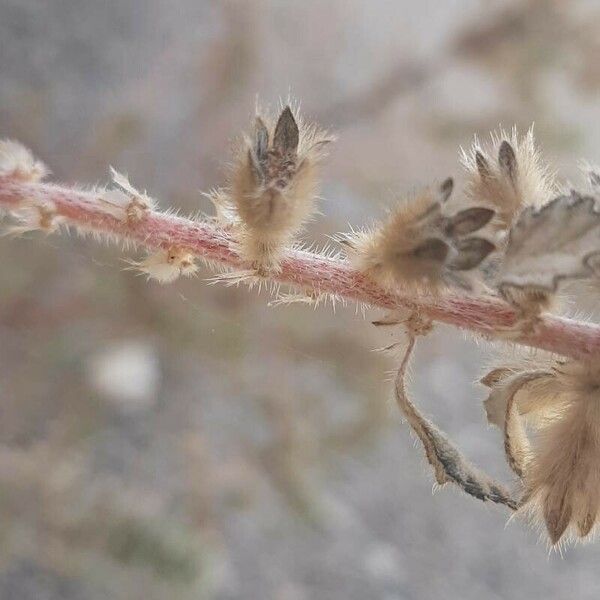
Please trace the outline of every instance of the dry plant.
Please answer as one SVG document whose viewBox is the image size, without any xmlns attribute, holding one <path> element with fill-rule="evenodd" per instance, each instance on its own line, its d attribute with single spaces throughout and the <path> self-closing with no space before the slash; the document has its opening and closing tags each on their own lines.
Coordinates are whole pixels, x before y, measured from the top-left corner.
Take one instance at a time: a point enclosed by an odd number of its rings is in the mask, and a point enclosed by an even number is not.
<svg viewBox="0 0 600 600">
<path fill-rule="evenodd" d="M 566 295 L 564 281 L 589 280 L 592 289 L 600 275 L 600 172 L 586 166 L 587 181 L 580 190 L 559 191 L 552 175 L 540 158 L 531 131 L 521 138 L 516 131 L 493 133 L 489 144 L 476 143 L 462 155 L 468 178 L 463 194 L 455 194 L 452 178 L 400 202 L 381 225 L 334 236 L 339 252 L 304 250 L 297 237 L 307 219 L 314 215 L 318 180 L 317 171 L 331 137 L 301 119 L 296 111 L 287 106 L 276 116 L 257 116 L 250 134 L 242 138 L 234 155 L 227 186 L 208 194 L 216 209 L 214 217 L 184 218 L 171 211 L 159 211 L 153 198 L 133 187 L 126 177 L 112 170 L 112 186 L 87 190 L 44 182 L 48 170 L 17 142 L 0 142 L 0 207 L 9 217 L 5 233 L 72 231 L 147 251 L 147 256 L 129 266 L 164 284 L 197 272 L 200 261 L 216 272 L 215 279 L 230 284 L 264 285 L 282 302 L 352 301 L 386 310 L 385 316 L 373 324 L 405 327 L 408 341 L 400 359 L 394 389 L 399 408 L 422 444 L 438 484 L 453 483 L 470 495 L 540 519 L 546 525 L 552 545 L 569 536 L 587 538 L 597 522 L 600 499 L 600 325 L 556 316 L 557 294 Z M 489 421 L 502 430 L 507 461 L 518 479 L 508 490 L 471 465 L 442 431 L 420 412 L 406 390 L 405 378 L 416 339 L 430 332 L 436 320 L 511 346 L 530 347 L 526 360 L 504 359 L 481 380 L 491 390 L 486 406 Z M 282 284 L 293 293 L 281 294 Z"/>
</svg>

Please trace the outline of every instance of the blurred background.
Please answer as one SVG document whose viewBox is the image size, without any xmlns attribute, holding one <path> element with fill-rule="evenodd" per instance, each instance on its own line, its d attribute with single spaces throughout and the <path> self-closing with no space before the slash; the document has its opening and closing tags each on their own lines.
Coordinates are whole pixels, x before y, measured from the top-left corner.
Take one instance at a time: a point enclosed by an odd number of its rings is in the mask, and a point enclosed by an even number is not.
<svg viewBox="0 0 600 600">
<path fill-rule="evenodd" d="M 203 283 L 210 274 L 162 287 L 123 269 L 129 254 L 74 237 L 0 238 L 0 596 L 3 600 L 156 599 L 332 600 L 529 597 L 595 599 L 600 593 L 600 546 L 592 544 L 550 554 L 540 534 L 451 488 L 434 493 L 424 457 L 392 403 L 388 378 L 394 362 L 373 350 L 390 342 L 388 333 L 375 330 L 354 308 L 267 307 L 267 296 Z M 231 141 L 252 117 L 256 100 L 273 104 L 290 93 L 302 102 L 303 112 L 340 135 L 323 175 L 323 216 L 308 229 L 307 239 L 324 244 L 328 234 L 378 218 L 391 199 L 452 174 L 460 181 L 459 148 L 501 124 L 526 129 L 533 121 L 546 156 L 565 178 L 576 180 L 579 159 L 600 160 L 600 7 L 596 1 L 360 0 L 0 0 L 0 136 L 20 139 L 51 167 L 58 180 L 88 184 L 107 183 L 109 164 L 130 175 L 133 184 L 186 213 L 210 209 L 200 192 L 222 183 Z M 510 481 L 498 432 L 487 428 L 477 380 L 494 348 L 440 326 L 419 348 L 412 386 L 416 399 L 476 462 L 504 481 Z"/>
</svg>

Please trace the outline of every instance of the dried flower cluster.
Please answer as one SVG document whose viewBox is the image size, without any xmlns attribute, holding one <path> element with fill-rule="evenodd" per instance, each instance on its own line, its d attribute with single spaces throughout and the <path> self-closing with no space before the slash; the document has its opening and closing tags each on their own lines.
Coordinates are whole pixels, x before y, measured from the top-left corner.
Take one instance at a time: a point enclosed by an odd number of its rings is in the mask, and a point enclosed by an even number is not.
<svg viewBox="0 0 600 600">
<path fill-rule="evenodd" d="M 494 370 L 484 378 L 484 383 L 492 389 L 485 403 L 489 421 L 503 431 L 508 462 L 521 481 L 522 493 L 520 507 L 545 523 L 552 543 L 557 543 L 567 532 L 582 538 L 586 537 L 596 525 L 600 506 L 600 362 L 571 361 L 539 355 L 536 360 L 527 360 L 519 364 Z"/>
<path fill-rule="evenodd" d="M 273 125 L 269 116 L 256 116 L 253 133 L 245 138 L 237 151 L 230 177 L 230 184 L 226 190 L 220 190 L 216 202 L 225 207 L 234 205 L 238 236 L 242 254 L 251 266 L 262 274 L 278 269 L 284 252 L 307 221 L 314 214 L 318 180 L 317 169 L 325 154 L 326 145 L 333 139 L 315 126 L 306 124 L 299 116 L 294 114 L 290 106 L 286 106 Z"/>
<path fill-rule="evenodd" d="M 452 178 L 399 203 L 381 225 L 336 236 L 347 256 L 310 252 L 300 247 L 296 236 L 315 211 L 319 167 L 331 138 L 287 106 L 275 117 L 257 116 L 252 132 L 238 145 L 227 186 L 208 194 L 216 209 L 216 216 L 191 220 L 157 210 L 155 201 L 114 170 L 112 187 L 85 191 L 42 182 L 48 170 L 20 145 L 9 141 L 0 143 L 0 205 L 12 220 L 5 231 L 16 234 L 35 229 L 47 233 L 68 228 L 147 250 L 146 257 L 131 263 L 132 267 L 163 284 L 197 272 L 199 261 L 232 270 L 220 280 L 288 284 L 296 293 L 290 297 L 313 303 L 324 297 L 349 299 L 391 310 L 377 325 L 403 324 L 410 340 L 399 367 L 394 390 L 398 406 L 421 442 L 438 484 L 454 483 L 471 496 L 537 516 L 546 525 L 552 544 L 570 534 L 586 538 L 596 525 L 600 500 L 600 327 L 592 323 L 571 321 L 548 313 L 558 292 L 565 295 L 564 281 L 585 280 L 596 283 L 600 274 L 600 173 L 586 164 L 588 184 L 580 191 L 559 192 L 535 145 L 531 131 L 521 138 L 516 132 L 493 134 L 489 146 L 477 142 L 462 156 L 468 174 L 464 193 L 455 194 Z M 512 492 L 472 466 L 439 428 L 421 414 L 406 390 L 405 376 L 416 338 L 430 332 L 434 319 L 488 336 L 530 346 L 538 350 L 525 361 L 504 360 L 481 381 L 491 389 L 485 405 L 489 421 L 501 429 L 507 461 L 519 480 Z"/>
<path fill-rule="evenodd" d="M 358 270 L 366 273 L 388 289 L 410 286 L 423 291 L 439 291 L 441 287 L 455 286 L 471 290 L 470 280 L 464 274 L 474 269 L 496 248 L 490 239 L 475 234 L 489 223 L 494 215 L 494 210 L 480 206 L 472 206 L 448 216 L 446 203 L 453 189 L 453 179 L 447 179 L 437 190 L 424 192 L 419 196 L 400 205 L 380 227 L 343 236 L 339 239 L 351 249 L 351 257 Z"/>
<path fill-rule="evenodd" d="M 542 207 L 556 191 L 551 172 L 543 162 L 536 147 L 532 128 L 521 138 L 514 128 L 510 135 L 502 130 L 491 134 L 491 142 L 488 147 L 475 140 L 469 152 L 462 151 L 462 160 L 468 175 L 466 193 L 472 202 L 492 205 L 496 212 L 496 226 L 505 231 L 510 228 L 515 219 L 524 207 Z"/>
</svg>

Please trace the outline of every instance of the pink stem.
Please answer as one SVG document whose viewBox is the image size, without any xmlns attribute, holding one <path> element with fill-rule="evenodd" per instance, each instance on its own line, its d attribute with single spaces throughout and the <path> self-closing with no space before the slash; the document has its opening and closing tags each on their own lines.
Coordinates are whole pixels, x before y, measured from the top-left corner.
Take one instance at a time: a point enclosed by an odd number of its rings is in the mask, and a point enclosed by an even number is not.
<svg viewBox="0 0 600 600">
<path fill-rule="evenodd" d="M 0 177 L 0 204 L 9 209 L 18 207 L 24 200 L 36 204 L 52 203 L 57 213 L 69 224 L 81 229 L 109 235 L 115 235 L 150 249 L 181 247 L 200 257 L 241 269 L 247 268 L 236 250 L 230 234 L 210 222 L 202 222 L 151 211 L 142 219 L 136 222 L 128 222 L 107 211 L 101 192 L 82 191 L 52 184 L 22 182 Z M 326 293 L 386 309 L 402 307 L 415 307 L 434 320 L 445 323 L 489 337 L 502 339 L 507 329 L 515 324 L 517 316 L 512 308 L 500 299 L 492 296 L 473 297 L 456 295 L 439 297 L 387 293 L 371 280 L 355 270 L 345 261 L 299 250 L 292 250 L 283 262 L 281 273 L 271 279 L 275 281 L 300 287 L 314 293 Z M 526 334 L 511 341 L 576 358 L 584 358 L 600 353 L 600 325 L 545 315 L 534 333 Z"/>
</svg>

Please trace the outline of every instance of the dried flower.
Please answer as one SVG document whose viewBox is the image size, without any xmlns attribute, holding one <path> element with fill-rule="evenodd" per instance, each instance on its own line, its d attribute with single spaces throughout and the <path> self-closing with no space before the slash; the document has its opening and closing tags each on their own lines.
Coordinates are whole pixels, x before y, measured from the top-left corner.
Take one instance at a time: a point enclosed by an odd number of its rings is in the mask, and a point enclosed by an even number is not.
<svg viewBox="0 0 600 600">
<path fill-rule="evenodd" d="M 552 543 L 556 545 L 566 533 L 585 538 L 596 525 L 600 503 L 600 363 L 553 359 L 546 356 L 539 365 L 526 364 L 520 369 L 495 369 L 495 377 L 488 376 L 486 383 L 493 386 L 486 404 L 489 419 L 504 431 L 507 457 L 513 469 L 522 479 L 524 494 L 521 502 L 522 508 L 545 522 Z M 531 441 L 527 437 L 527 430 L 535 431 L 535 435 Z"/>
<path fill-rule="evenodd" d="M 332 140 L 316 127 L 307 125 L 287 106 L 281 113 L 274 127 L 268 125 L 268 120 L 257 116 L 252 137 L 246 140 L 238 153 L 231 176 L 231 197 L 243 226 L 240 230 L 241 251 L 246 260 L 260 272 L 277 270 L 283 251 L 314 212 L 317 189 L 317 167 L 324 155 L 325 145 Z"/>
</svg>

